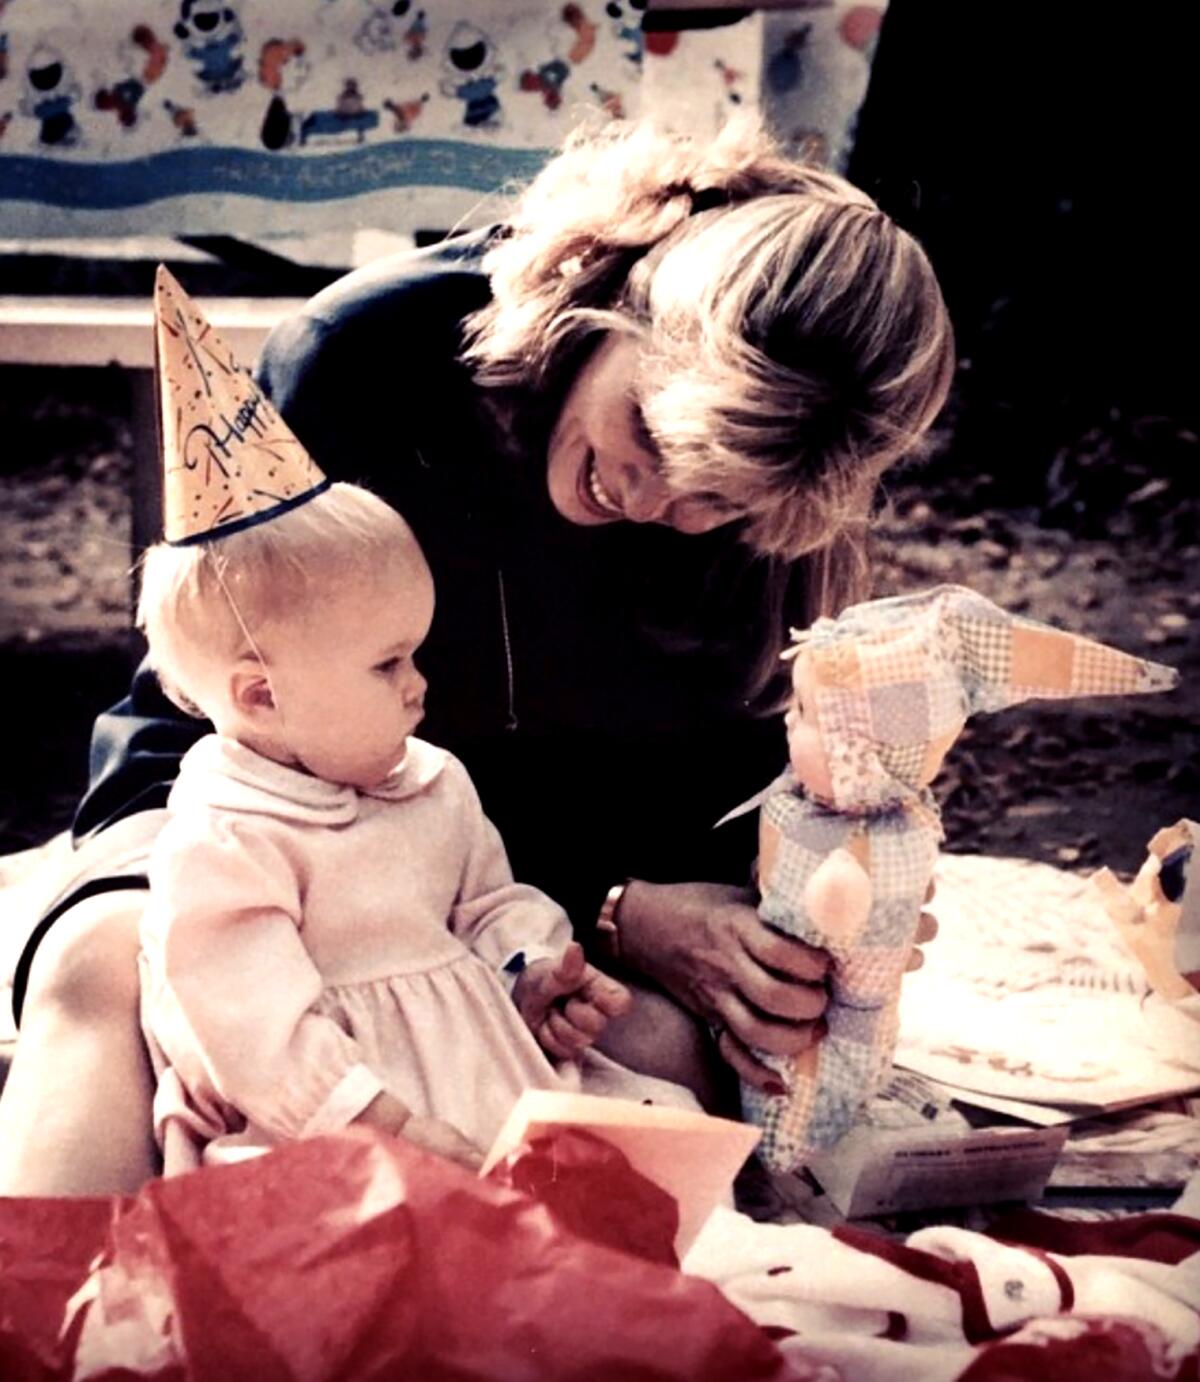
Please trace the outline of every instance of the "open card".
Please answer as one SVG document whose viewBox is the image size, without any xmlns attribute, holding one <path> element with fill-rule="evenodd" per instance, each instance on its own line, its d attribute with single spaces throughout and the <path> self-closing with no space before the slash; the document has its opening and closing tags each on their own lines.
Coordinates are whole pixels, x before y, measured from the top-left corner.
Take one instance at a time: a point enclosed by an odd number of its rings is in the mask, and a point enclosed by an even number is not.
<svg viewBox="0 0 1200 1382">
<path fill-rule="evenodd" d="M 488 1153 L 480 1173 L 481 1177 L 517 1147 L 560 1126 L 586 1130 L 620 1149 L 634 1169 L 674 1197 L 679 1207 L 680 1221 L 674 1247 L 681 1260 L 714 1208 L 727 1199 L 735 1177 L 759 1140 L 760 1130 L 742 1123 L 679 1108 L 563 1091 L 529 1089 L 522 1093 Z"/>
</svg>

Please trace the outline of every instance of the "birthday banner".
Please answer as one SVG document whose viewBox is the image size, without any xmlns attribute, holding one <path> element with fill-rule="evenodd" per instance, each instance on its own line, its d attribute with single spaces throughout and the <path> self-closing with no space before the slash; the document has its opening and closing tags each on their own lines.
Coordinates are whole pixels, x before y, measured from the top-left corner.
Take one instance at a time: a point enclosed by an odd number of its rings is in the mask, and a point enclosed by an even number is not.
<svg viewBox="0 0 1200 1382">
<path fill-rule="evenodd" d="M 532 176 L 578 121 L 657 114 L 667 123 L 711 133 L 736 106 L 759 106 L 793 150 L 838 166 L 847 154 L 884 6 L 817 0 L 706 29 L 659 33 L 643 27 L 647 0 L 326 0 L 0 0 L 0 234 L 7 237 L 162 233 L 267 235 L 364 225 L 406 231 L 482 223 L 496 218 L 507 191 Z"/>
</svg>

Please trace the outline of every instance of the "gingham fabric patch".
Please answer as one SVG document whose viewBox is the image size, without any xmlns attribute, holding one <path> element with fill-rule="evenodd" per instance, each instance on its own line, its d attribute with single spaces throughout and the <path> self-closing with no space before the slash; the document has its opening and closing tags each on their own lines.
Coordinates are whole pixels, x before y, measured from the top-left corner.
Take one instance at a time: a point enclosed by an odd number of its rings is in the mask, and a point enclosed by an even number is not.
<svg viewBox="0 0 1200 1382">
<path fill-rule="evenodd" d="M 860 647 L 860 659 L 863 669 L 863 683 L 870 687 L 886 686 L 895 683 L 922 681 L 927 673 L 927 656 L 921 640 L 914 640 L 912 633 L 897 635 L 889 631 L 877 643 L 867 636 Z"/>
</svg>

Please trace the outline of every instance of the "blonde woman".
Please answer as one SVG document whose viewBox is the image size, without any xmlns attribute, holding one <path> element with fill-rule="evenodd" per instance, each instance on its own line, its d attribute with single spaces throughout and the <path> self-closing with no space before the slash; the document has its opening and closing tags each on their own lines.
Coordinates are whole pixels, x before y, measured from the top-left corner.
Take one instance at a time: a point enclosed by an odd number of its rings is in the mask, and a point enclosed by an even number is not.
<svg viewBox="0 0 1200 1382">
<path fill-rule="evenodd" d="M 710 1102 L 720 1091 L 704 1082 L 710 1029 L 728 1066 L 767 1089 L 775 1077 L 748 1049 L 792 1055 L 819 1035 L 826 957 L 761 926 L 748 887 L 754 843 L 745 822 L 713 832 L 713 821 L 772 776 L 782 745 L 776 659 L 787 630 L 862 593 L 861 541 L 878 475 L 920 448 L 947 392 L 954 362 L 950 322 L 926 255 L 860 191 L 833 174 L 790 162 L 748 121 L 704 143 L 638 126 L 579 136 L 529 187 L 506 225 L 376 263 L 332 285 L 272 336 L 259 370 L 265 387 L 322 469 L 334 479 L 363 480 L 405 514 L 427 556 L 438 590 L 438 610 L 421 665 L 432 686 L 424 733 L 462 758 L 508 848 L 515 875 L 561 901 L 591 954 L 642 983 L 638 1003 L 605 1033 L 605 1050 L 649 1073 L 687 1079 Z M 74 1193 L 131 1189 L 154 1171 L 149 1076 L 136 1021 L 136 926 L 144 897 L 138 850 L 154 828 L 180 754 L 204 729 L 177 716 L 144 670 L 128 699 L 97 724 L 91 788 L 76 823 L 86 863 L 26 951 L 17 977 L 22 1037 L 0 1110 L 0 1193 Z"/>
</svg>

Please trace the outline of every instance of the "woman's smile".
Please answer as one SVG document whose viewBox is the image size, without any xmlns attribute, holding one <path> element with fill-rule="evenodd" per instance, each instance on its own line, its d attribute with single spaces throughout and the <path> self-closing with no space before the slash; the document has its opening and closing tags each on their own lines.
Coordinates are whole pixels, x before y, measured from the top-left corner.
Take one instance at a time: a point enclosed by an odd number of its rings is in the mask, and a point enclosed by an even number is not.
<svg viewBox="0 0 1200 1382">
<path fill-rule="evenodd" d="M 648 450 L 637 430 L 633 386 L 639 355 L 637 343 L 630 337 L 613 333 L 603 340 L 582 368 L 565 400 L 548 447 L 547 480 L 551 500 L 562 516 L 575 523 L 593 525 L 623 521 L 651 521 L 666 509 L 668 497 L 657 475 L 658 458 Z"/>
<path fill-rule="evenodd" d="M 622 507 L 610 494 L 600 479 L 598 465 L 594 452 L 589 452 L 585 463 L 581 470 L 582 501 L 590 507 L 601 517 L 618 520 L 625 516 Z"/>
</svg>

